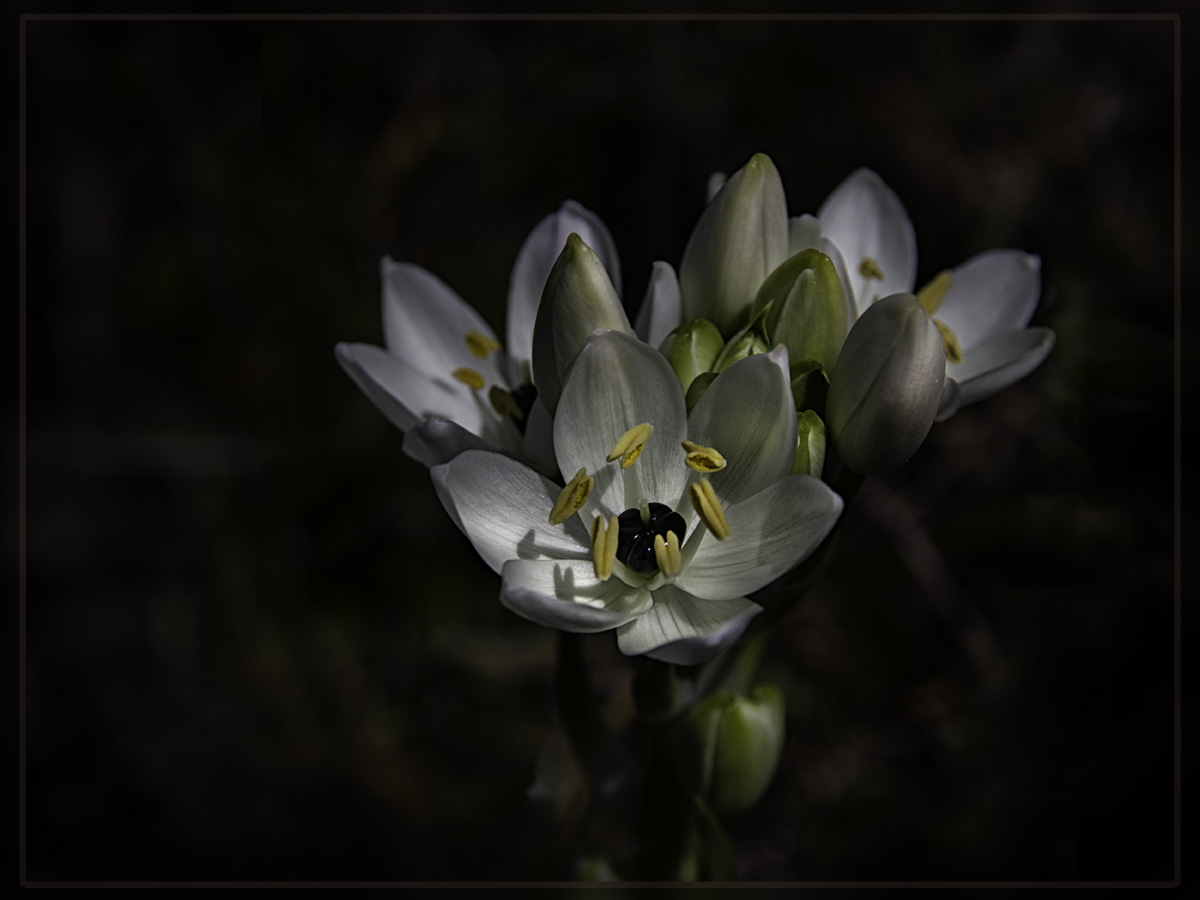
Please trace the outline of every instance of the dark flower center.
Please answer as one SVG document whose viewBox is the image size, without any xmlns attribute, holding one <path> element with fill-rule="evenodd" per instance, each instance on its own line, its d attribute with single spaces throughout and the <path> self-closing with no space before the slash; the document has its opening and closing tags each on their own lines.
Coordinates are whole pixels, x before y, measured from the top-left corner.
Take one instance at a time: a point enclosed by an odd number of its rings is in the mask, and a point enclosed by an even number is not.
<svg viewBox="0 0 1200 900">
<path fill-rule="evenodd" d="M 616 558 L 635 571 L 644 576 L 651 576 L 659 571 L 654 548 L 655 536 L 674 532 L 682 545 L 686 530 L 686 523 L 682 516 L 663 503 L 648 503 L 650 516 L 648 521 L 643 522 L 641 509 L 629 508 L 618 516 L 618 541 Z"/>
</svg>

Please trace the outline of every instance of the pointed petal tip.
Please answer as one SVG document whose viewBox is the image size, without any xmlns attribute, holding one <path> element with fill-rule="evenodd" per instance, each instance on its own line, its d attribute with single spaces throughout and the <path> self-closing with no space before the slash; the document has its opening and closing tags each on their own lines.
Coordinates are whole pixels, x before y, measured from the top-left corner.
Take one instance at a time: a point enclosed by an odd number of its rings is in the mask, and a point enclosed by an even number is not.
<svg viewBox="0 0 1200 900">
<path fill-rule="evenodd" d="M 775 346 L 772 350 L 765 354 L 769 358 L 787 374 L 789 370 L 789 360 L 787 348 L 784 344 L 780 343 Z"/>
<path fill-rule="evenodd" d="M 744 167 L 748 170 L 753 171 L 760 168 L 773 170 L 775 167 L 773 161 L 770 156 L 765 153 L 760 151 L 755 153 Z"/>
</svg>

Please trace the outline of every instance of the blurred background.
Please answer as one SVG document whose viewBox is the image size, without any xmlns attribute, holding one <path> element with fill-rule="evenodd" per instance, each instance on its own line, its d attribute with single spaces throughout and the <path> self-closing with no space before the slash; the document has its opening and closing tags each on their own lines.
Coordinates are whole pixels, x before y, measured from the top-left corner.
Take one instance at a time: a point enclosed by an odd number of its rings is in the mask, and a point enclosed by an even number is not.
<svg viewBox="0 0 1200 900">
<path fill-rule="evenodd" d="M 28 880 L 535 880 L 569 878 L 577 855 L 630 849 L 619 822 L 589 826 L 579 774 L 564 760 L 551 694 L 556 635 L 503 609 L 494 576 L 443 514 L 424 469 L 401 453 L 401 436 L 355 388 L 333 359 L 335 341 L 382 342 L 378 261 L 384 253 L 434 271 L 502 332 L 510 266 L 528 229 L 570 197 L 600 214 L 621 251 L 624 302 L 635 311 L 654 260 L 679 261 L 712 171 L 732 172 L 763 150 L 781 171 L 792 214 L 811 212 L 858 165 L 874 167 L 902 198 L 917 230 L 920 283 L 982 250 L 1009 245 L 1042 255 L 1044 296 L 1035 320 L 1058 331 L 1056 350 L 1033 376 L 938 426 L 906 469 L 868 483 L 853 505 L 840 558 L 772 638 L 762 671 L 787 696 L 789 738 L 767 799 L 731 829 L 745 880 L 1162 880 L 1174 877 L 1174 115 L 1176 22 L 1160 21 L 468 21 L 156 22 L 26 21 L 27 395 L 24 860 Z M 585 641 L 610 723 L 628 724 L 631 665 L 604 634 Z"/>
</svg>

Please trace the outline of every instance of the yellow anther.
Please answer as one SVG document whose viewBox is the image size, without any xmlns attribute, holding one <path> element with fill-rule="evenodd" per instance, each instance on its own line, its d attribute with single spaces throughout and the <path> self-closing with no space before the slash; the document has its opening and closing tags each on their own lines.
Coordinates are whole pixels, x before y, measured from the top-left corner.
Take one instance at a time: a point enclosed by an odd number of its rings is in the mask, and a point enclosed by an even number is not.
<svg viewBox="0 0 1200 900">
<path fill-rule="evenodd" d="M 524 418 L 524 413 L 513 397 L 511 393 L 497 385 L 493 385 L 489 390 L 489 400 L 494 410 L 501 416 L 509 416 L 519 420 Z"/>
<path fill-rule="evenodd" d="M 719 501 L 708 479 L 702 478 L 698 482 L 692 483 L 689 488 L 693 507 L 709 530 L 718 540 L 725 540 L 732 534 Z"/>
<path fill-rule="evenodd" d="M 636 461 L 653 432 L 653 427 L 648 423 L 641 423 L 625 432 L 617 441 L 612 450 L 606 457 L 607 461 L 611 462 L 620 458 L 620 465 L 622 469 L 626 469 Z"/>
<path fill-rule="evenodd" d="M 674 531 L 668 531 L 665 538 L 662 534 L 655 535 L 653 546 L 657 563 L 660 571 L 666 578 L 673 579 L 681 573 L 683 565 L 682 556 L 678 538 Z"/>
<path fill-rule="evenodd" d="M 551 525 L 558 525 L 565 521 L 582 507 L 589 497 L 594 485 L 594 479 L 586 474 L 586 468 L 580 468 L 556 499 L 549 516 L 548 520 Z"/>
<path fill-rule="evenodd" d="M 612 515 L 607 522 L 602 516 L 597 516 L 594 521 L 591 536 L 592 555 L 595 575 L 599 580 L 604 581 L 611 576 L 618 546 L 619 527 L 618 516 Z"/>
<path fill-rule="evenodd" d="M 453 377 L 469 386 L 473 390 L 479 390 L 483 388 L 485 384 L 485 380 L 479 372 L 467 367 L 458 367 L 452 373 Z"/>
<path fill-rule="evenodd" d="M 683 441 L 682 446 L 687 454 L 685 460 L 686 465 L 695 471 L 706 474 L 718 471 L 724 468 L 727 462 L 721 453 L 714 448 L 701 445 L 691 441 Z"/>
<path fill-rule="evenodd" d="M 501 348 L 500 343 L 493 338 L 479 332 L 471 330 L 465 336 L 465 342 L 472 355 L 480 359 L 484 359 L 492 352 Z"/>
<path fill-rule="evenodd" d="M 860 263 L 858 271 L 863 277 L 883 280 L 885 276 L 878 264 L 872 257 L 864 257 Z"/>
<path fill-rule="evenodd" d="M 917 298 L 928 315 L 933 316 L 942 303 L 953 281 L 953 273 L 949 270 L 944 270 L 939 273 L 917 293 Z"/>
<path fill-rule="evenodd" d="M 951 363 L 957 364 L 962 362 L 963 358 L 963 353 L 956 335 L 947 325 L 938 319 L 933 319 L 934 323 L 937 327 L 943 340 L 946 359 Z"/>
</svg>

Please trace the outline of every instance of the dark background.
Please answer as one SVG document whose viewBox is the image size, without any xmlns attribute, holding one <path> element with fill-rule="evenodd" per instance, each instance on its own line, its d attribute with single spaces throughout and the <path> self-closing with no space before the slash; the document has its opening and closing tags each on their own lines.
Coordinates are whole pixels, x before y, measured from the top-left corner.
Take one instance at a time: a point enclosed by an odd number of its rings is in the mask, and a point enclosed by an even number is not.
<svg viewBox="0 0 1200 900">
<path fill-rule="evenodd" d="M 551 695 L 555 635 L 502 609 L 496 578 L 444 516 L 423 468 L 402 455 L 401 438 L 334 363 L 336 340 L 380 341 L 378 259 L 383 253 L 430 268 L 502 331 L 509 270 L 527 230 L 570 196 L 603 216 L 620 249 L 627 307 L 637 309 L 653 259 L 679 261 L 711 170 L 733 171 L 764 150 L 780 168 L 792 213 L 811 212 L 855 166 L 873 166 L 901 196 L 918 232 L 920 282 L 984 249 L 1011 245 L 1042 255 L 1044 290 L 1036 321 L 1058 331 L 1056 350 L 1035 375 L 938 426 L 907 468 L 862 490 L 836 565 L 772 638 L 763 671 L 787 696 L 789 735 L 779 773 L 764 803 L 732 827 L 746 880 L 1160 880 L 1174 878 L 1174 125 L 1175 21 L 156 22 L 26 20 L 27 333 L 24 866 L 28 880 L 496 880 L 569 878 L 576 852 L 627 849 L 628 834 L 584 825 L 578 771 L 560 767 L 544 801 L 527 798 L 539 755 L 559 742 Z M 628 722 L 630 665 L 603 634 L 586 641 L 611 723 Z"/>
</svg>

